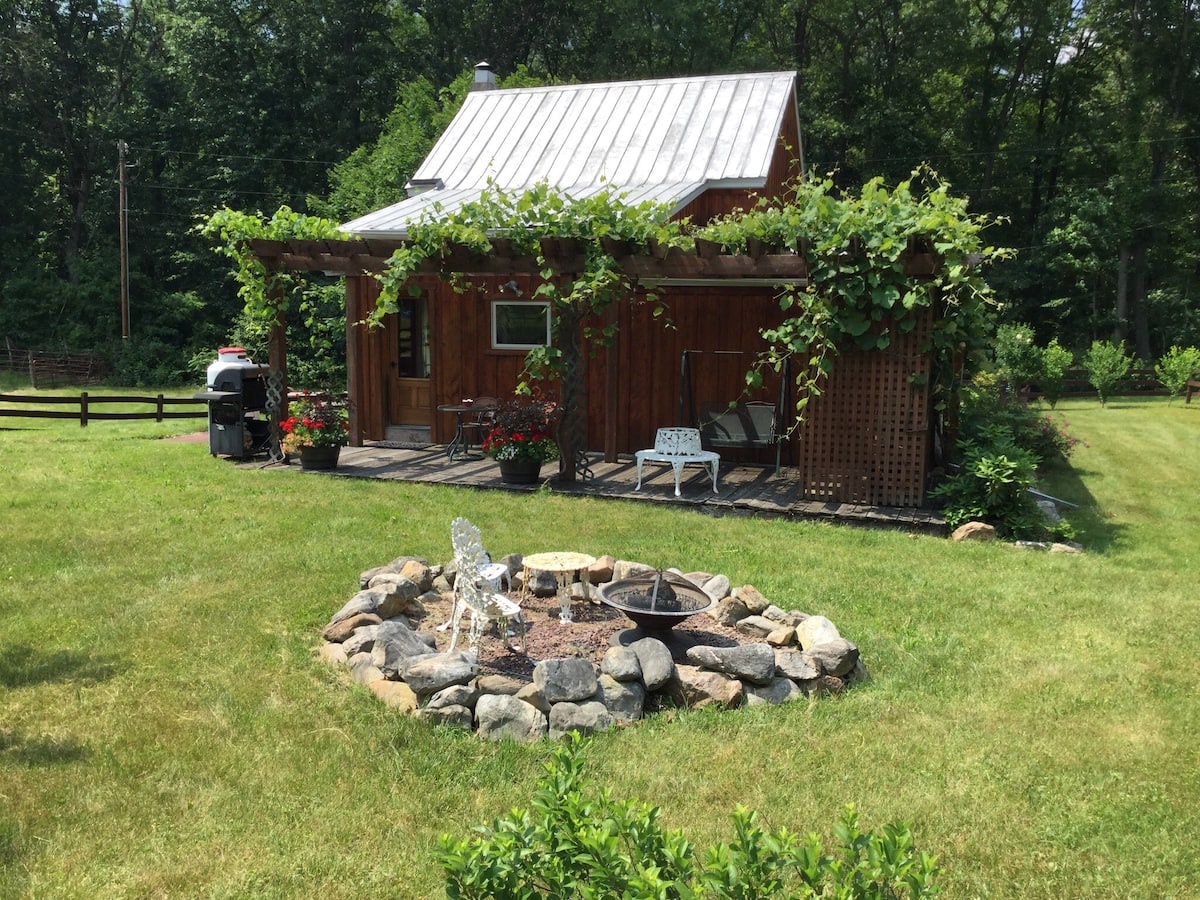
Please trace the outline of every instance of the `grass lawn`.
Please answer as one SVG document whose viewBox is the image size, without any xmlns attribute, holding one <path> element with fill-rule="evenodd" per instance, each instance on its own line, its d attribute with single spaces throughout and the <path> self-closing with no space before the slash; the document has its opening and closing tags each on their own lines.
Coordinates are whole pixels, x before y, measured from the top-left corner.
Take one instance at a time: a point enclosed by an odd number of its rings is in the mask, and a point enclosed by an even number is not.
<svg viewBox="0 0 1200 900">
<path fill-rule="evenodd" d="M 908 819 L 920 848 L 941 854 L 947 897 L 1200 897 L 1200 611 L 1200 406 L 1116 399 L 1103 410 L 1095 401 L 1063 401 L 1060 411 L 1089 443 L 1049 476 L 1048 492 L 1082 505 L 1076 521 L 1089 554 L 1057 555 L 817 524 L 710 518 L 673 507 L 342 479 L 239 467 L 208 456 L 207 446 L 158 440 L 195 425 L 0 419 L 0 897 L 433 897 L 443 892 L 429 852 L 441 832 L 463 833 L 528 800 L 548 756 L 548 745 L 495 745 L 398 717 L 312 657 L 319 629 L 356 588 L 358 572 L 405 553 L 447 560 L 451 518 L 465 514 L 480 526 L 493 553 L 561 548 L 727 573 L 734 584 L 753 583 L 781 606 L 827 615 L 860 647 L 874 680 L 838 698 L 778 708 L 662 715 L 594 740 L 586 758 L 594 782 L 663 807 L 663 821 L 701 845 L 730 837 L 728 816 L 738 802 L 759 810 L 764 825 L 826 836 L 845 802 L 854 802 L 865 828 Z"/>
</svg>

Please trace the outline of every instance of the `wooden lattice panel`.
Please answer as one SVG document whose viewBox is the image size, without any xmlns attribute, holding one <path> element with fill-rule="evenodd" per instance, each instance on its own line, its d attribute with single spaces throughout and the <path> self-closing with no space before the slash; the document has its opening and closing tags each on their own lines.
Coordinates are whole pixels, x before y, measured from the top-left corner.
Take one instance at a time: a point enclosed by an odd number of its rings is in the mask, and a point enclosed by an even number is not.
<svg viewBox="0 0 1200 900">
<path fill-rule="evenodd" d="M 928 328 L 928 320 L 911 334 L 894 336 L 887 350 L 868 352 L 847 348 L 836 359 L 821 395 L 810 400 L 801 434 L 799 466 L 806 499 L 843 503 L 915 507 L 923 502 L 931 436 L 928 384 L 930 358 L 919 349 Z"/>
</svg>

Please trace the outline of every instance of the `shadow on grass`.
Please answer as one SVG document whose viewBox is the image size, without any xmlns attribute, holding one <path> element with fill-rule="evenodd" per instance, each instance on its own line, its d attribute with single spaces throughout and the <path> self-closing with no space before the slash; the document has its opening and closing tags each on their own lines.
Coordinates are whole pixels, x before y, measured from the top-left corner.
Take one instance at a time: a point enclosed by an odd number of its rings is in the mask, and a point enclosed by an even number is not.
<svg viewBox="0 0 1200 900">
<path fill-rule="evenodd" d="M 27 645 L 15 645 L 0 648 L 0 687 L 11 689 L 46 683 L 66 681 L 96 682 L 106 680 L 117 674 L 121 668 L 116 659 L 68 650 L 48 652 L 40 651 Z"/>
<path fill-rule="evenodd" d="M 20 825 L 0 812 L 0 896 L 9 897 L 26 896 L 27 879 L 18 862 L 24 854 L 24 845 Z"/>
<path fill-rule="evenodd" d="M 0 759 L 23 765 L 39 767 L 78 762 L 90 758 L 91 750 L 85 745 L 70 739 L 61 740 L 47 737 L 29 737 L 14 731 L 0 730 Z M 4 848 L 0 845 L 0 857 Z M 4 840 L 0 835 L 0 844 Z"/>
<path fill-rule="evenodd" d="M 1040 472 L 1042 479 L 1041 490 L 1057 498 L 1078 505 L 1078 510 L 1063 509 L 1065 517 L 1076 530 L 1078 539 L 1089 552 L 1104 553 L 1115 543 L 1125 529 L 1124 525 L 1106 520 L 1084 482 L 1085 477 L 1100 474 L 1086 469 L 1074 467 L 1067 461 L 1058 460 L 1045 466 Z"/>
</svg>

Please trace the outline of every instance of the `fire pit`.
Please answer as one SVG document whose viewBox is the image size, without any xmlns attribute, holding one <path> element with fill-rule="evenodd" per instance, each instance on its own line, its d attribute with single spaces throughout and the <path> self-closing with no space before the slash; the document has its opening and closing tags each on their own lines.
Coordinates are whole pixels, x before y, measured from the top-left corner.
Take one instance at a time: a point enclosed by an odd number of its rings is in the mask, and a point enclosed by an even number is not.
<svg viewBox="0 0 1200 900">
<path fill-rule="evenodd" d="M 620 611 L 638 627 L 615 634 L 610 642 L 615 645 L 626 645 L 646 636 L 658 638 L 674 650 L 683 649 L 683 645 L 693 643 L 671 633 L 672 628 L 686 619 L 710 609 L 715 604 L 710 597 L 685 578 L 659 570 L 653 575 L 624 579 L 596 588 L 603 603 Z"/>
</svg>

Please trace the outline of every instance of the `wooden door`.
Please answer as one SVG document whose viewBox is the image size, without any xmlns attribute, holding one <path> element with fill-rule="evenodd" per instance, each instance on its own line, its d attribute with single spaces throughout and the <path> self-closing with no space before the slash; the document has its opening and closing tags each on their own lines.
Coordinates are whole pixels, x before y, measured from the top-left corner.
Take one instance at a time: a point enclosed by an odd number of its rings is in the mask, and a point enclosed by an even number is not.
<svg viewBox="0 0 1200 900">
<path fill-rule="evenodd" d="M 390 342 L 390 372 L 388 396 L 388 408 L 390 425 L 431 426 L 433 419 L 433 402 L 430 360 L 430 340 L 429 303 L 425 296 L 401 300 L 397 314 L 388 317 L 387 328 L 396 336 Z"/>
</svg>

